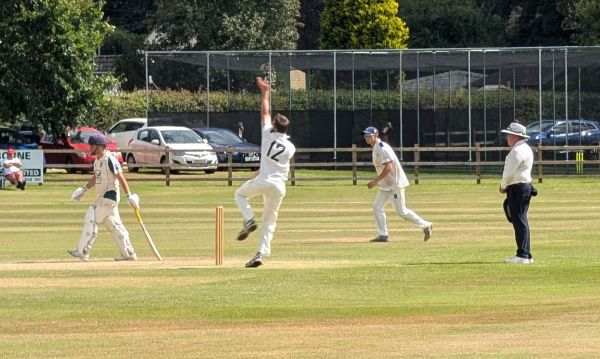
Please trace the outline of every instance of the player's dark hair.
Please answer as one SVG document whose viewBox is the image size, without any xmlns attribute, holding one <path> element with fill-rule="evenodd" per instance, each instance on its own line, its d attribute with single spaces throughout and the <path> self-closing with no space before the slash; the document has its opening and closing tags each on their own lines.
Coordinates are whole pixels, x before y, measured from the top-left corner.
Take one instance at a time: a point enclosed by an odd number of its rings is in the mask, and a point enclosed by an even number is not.
<svg viewBox="0 0 600 359">
<path fill-rule="evenodd" d="M 273 117 L 272 124 L 275 129 L 280 133 L 286 134 L 288 130 L 290 123 L 290 121 L 284 116 L 278 113 Z"/>
</svg>

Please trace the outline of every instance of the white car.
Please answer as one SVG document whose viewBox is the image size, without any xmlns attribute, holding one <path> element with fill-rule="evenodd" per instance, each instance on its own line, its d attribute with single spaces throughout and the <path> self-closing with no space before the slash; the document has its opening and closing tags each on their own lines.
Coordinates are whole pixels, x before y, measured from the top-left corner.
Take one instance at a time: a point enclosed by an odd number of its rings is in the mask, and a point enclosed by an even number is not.
<svg viewBox="0 0 600 359">
<path fill-rule="evenodd" d="M 130 150 L 136 150 L 127 153 L 126 158 L 129 171 L 134 172 L 145 165 L 150 165 L 167 164 L 166 148 L 170 149 L 170 159 L 169 163 L 175 171 L 180 170 L 203 170 L 206 174 L 214 173 L 217 169 L 218 165 L 218 161 L 216 153 L 206 140 L 202 138 L 189 128 L 176 126 L 156 126 L 152 127 L 144 127 L 138 130 L 136 136 L 127 146 Z M 164 168 L 160 169 L 164 172 Z"/>
<path fill-rule="evenodd" d="M 136 134 L 138 129 L 148 126 L 148 118 L 130 118 L 121 120 L 116 123 L 106 132 L 108 137 L 116 142 L 118 149 L 127 149 L 130 141 L 134 138 Z M 125 151 L 121 151 L 124 159 L 126 155 Z"/>
</svg>

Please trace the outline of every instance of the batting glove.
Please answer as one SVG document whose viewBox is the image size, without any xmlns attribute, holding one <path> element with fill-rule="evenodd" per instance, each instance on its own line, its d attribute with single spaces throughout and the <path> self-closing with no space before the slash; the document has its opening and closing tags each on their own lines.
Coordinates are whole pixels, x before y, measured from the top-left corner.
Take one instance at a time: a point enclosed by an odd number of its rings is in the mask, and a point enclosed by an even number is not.
<svg viewBox="0 0 600 359">
<path fill-rule="evenodd" d="M 71 199 L 75 202 L 79 202 L 83 196 L 87 191 L 87 188 L 83 187 L 78 187 L 72 194 Z"/>
<path fill-rule="evenodd" d="M 130 192 L 126 194 L 128 202 L 131 207 L 133 207 L 138 210 L 140 209 L 140 200 L 138 195 Z"/>
</svg>

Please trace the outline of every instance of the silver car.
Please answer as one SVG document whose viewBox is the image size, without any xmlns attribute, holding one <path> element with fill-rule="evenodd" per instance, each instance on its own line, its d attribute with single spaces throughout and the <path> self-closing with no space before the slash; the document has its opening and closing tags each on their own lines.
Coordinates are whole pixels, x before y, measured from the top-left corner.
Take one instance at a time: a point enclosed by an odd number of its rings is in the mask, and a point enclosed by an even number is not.
<svg viewBox="0 0 600 359">
<path fill-rule="evenodd" d="M 139 168 L 145 165 L 163 165 L 169 163 L 174 171 L 181 170 L 203 170 L 206 174 L 214 173 L 218 167 L 218 161 L 216 153 L 208 143 L 193 131 L 185 127 L 173 126 L 156 126 L 152 127 L 144 127 L 138 130 L 136 136 L 127 146 L 132 151 L 126 154 L 126 159 L 129 171 L 136 172 Z M 160 171 L 165 172 L 165 168 L 163 166 Z M 167 148 L 170 152 L 167 158 Z"/>
</svg>

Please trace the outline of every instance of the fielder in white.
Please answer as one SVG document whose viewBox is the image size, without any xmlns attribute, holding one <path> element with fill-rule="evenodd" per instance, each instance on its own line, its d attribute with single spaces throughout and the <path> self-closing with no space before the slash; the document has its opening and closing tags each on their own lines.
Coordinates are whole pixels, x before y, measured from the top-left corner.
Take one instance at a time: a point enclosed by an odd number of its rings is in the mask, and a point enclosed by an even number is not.
<svg viewBox="0 0 600 359">
<path fill-rule="evenodd" d="M 89 188 L 96 187 L 96 199 L 94 204 L 89 207 L 84 218 L 84 225 L 78 245 L 76 249 L 67 251 L 70 255 L 83 261 L 87 261 L 98 232 L 98 224 L 103 223 L 111 233 L 120 253 L 115 259 L 119 261 L 124 260 L 133 261 L 137 260 L 137 256 L 130 241 L 128 232 L 122 223 L 118 208 L 120 197 L 118 185 L 125 191 L 129 204 L 136 209 L 140 208 L 139 196 L 131 193 L 127 182 L 123 175 L 122 169 L 118 161 L 113 154 L 106 150 L 107 140 L 105 136 L 99 133 L 92 135 L 89 139 L 90 149 L 96 156 L 94 163 L 94 174 L 84 187 L 77 188 L 72 195 L 72 200 L 78 203 Z"/>
<path fill-rule="evenodd" d="M 409 182 L 395 153 L 389 145 L 379 139 L 379 131 L 374 127 L 368 127 L 362 133 L 366 142 L 373 148 L 372 157 L 373 164 L 378 175 L 366 185 L 370 189 L 380 184 L 380 189 L 376 197 L 373 207 L 378 234 L 375 238 L 371 239 L 370 242 L 388 242 L 388 232 L 384 207 L 388 202 L 392 202 L 395 212 L 404 219 L 414 224 L 423 230 L 424 236 L 424 241 L 428 241 L 432 234 L 433 228 L 432 223 L 428 222 L 406 207 L 405 202 L 405 188 L 409 186 Z"/>
<path fill-rule="evenodd" d="M 261 124 L 262 130 L 260 169 L 253 174 L 253 178 L 242 185 L 235 193 L 234 198 L 244 218 L 244 225 L 237 238 L 241 241 L 247 238 L 249 234 L 257 229 L 257 225 L 253 217 L 253 212 L 248 199 L 262 194 L 264 200 L 263 217 L 263 227 L 257 253 L 245 266 L 250 267 L 257 267 L 263 265 L 263 256 L 270 256 L 271 250 L 271 243 L 276 226 L 278 211 L 286 192 L 286 184 L 291 160 L 295 152 L 295 147 L 288 139 L 287 132 L 290 122 L 284 115 L 277 114 L 271 119 L 270 110 L 270 83 L 261 78 L 257 78 L 256 82 L 262 93 L 261 106 Z"/>
</svg>

